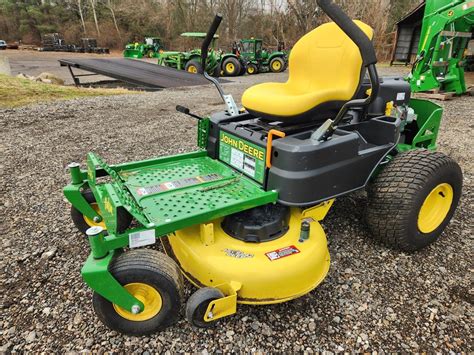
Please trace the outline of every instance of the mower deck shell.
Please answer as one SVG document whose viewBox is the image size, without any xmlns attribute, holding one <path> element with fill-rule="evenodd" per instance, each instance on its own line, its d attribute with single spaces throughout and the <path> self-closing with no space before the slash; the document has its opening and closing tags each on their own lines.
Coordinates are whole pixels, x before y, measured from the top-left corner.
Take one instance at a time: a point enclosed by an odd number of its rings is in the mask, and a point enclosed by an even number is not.
<svg viewBox="0 0 474 355">
<path fill-rule="evenodd" d="M 310 223 L 310 234 L 309 239 L 300 242 L 300 229 L 303 216 L 300 209 L 294 207 L 291 212 L 289 231 L 283 236 L 275 240 L 261 243 L 248 243 L 231 237 L 224 232 L 221 227 L 222 218 L 211 222 L 214 230 L 213 236 L 210 240 L 203 237 L 199 224 L 182 230 L 169 235 L 164 241 L 165 249 L 179 264 L 185 276 L 195 285 L 201 287 L 205 286 L 214 287 L 220 284 L 238 283 L 242 285 L 237 292 L 237 302 L 245 304 L 270 304 L 284 302 L 302 296 L 317 287 L 322 281 L 329 270 L 330 258 L 325 234 L 320 224 L 314 220 Z"/>
</svg>

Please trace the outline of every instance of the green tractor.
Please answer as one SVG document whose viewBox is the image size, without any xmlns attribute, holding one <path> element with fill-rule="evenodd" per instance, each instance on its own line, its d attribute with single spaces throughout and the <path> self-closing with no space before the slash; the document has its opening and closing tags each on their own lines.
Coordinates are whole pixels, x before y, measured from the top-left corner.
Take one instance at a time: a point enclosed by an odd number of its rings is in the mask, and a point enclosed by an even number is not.
<svg viewBox="0 0 474 355">
<path fill-rule="evenodd" d="M 266 72 L 270 71 L 276 73 L 282 72 L 287 69 L 288 61 L 288 55 L 284 51 L 280 50 L 270 52 L 263 48 L 263 40 L 261 39 L 250 38 L 241 40 L 238 44 L 234 44 L 233 48 L 233 52 L 238 54 L 241 59 L 246 63 L 246 72 L 251 75 L 261 72 Z"/>
<path fill-rule="evenodd" d="M 203 69 L 200 58 L 201 58 L 201 49 L 193 49 L 189 51 L 164 51 L 159 54 L 158 59 L 158 63 L 159 65 L 171 67 L 180 70 L 185 70 L 191 73 L 202 73 Z M 215 34 L 212 40 L 210 50 L 209 48 L 206 64 L 206 72 L 211 75 L 216 77 L 220 75 L 221 68 L 220 67 L 220 54 L 215 49 L 215 41 L 220 37 Z M 181 37 L 191 38 L 203 40 L 206 36 L 206 33 L 190 32 L 181 33 Z"/>
<path fill-rule="evenodd" d="M 163 50 L 163 45 L 161 39 L 158 37 L 146 37 L 144 43 L 141 43 L 137 41 L 133 43 L 128 43 L 125 48 L 123 52 L 123 57 L 128 58 L 141 58 L 146 57 L 151 58 L 155 58 L 159 56 L 159 52 Z"/>
</svg>

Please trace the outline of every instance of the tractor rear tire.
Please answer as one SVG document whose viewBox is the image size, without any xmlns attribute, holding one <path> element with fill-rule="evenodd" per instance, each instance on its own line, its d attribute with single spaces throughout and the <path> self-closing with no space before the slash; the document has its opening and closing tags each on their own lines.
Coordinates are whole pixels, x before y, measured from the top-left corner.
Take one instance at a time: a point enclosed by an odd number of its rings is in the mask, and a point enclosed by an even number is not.
<svg viewBox="0 0 474 355">
<path fill-rule="evenodd" d="M 177 321 L 180 314 L 183 296 L 183 282 L 182 275 L 177 264 L 168 256 L 155 250 L 147 249 L 140 249 L 126 252 L 121 254 L 112 261 L 109 270 L 116 280 L 127 289 L 130 293 L 138 298 L 144 303 L 145 307 L 142 313 L 134 314 L 114 304 L 94 291 L 93 298 L 93 307 L 98 318 L 107 326 L 112 329 L 125 334 L 138 336 L 153 333 L 163 329 Z"/>
<path fill-rule="evenodd" d="M 200 62 L 196 60 L 193 59 L 193 60 L 188 61 L 185 66 L 185 71 L 195 74 L 202 74 L 203 72 L 202 66 Z"/>
<path fill-rule="evenodd" d="M 277 58 L 273 58 L 270 62 L 270 70 L 275 73 L 277 73 L 282 72 L 285 68 L 285 64 L 284 60 L 280 57 L 275 57 Z"/>
<path fill-rule="evenodd" d="M 237 76 L 240 74 L 242 66 L 240 62 L 237 58 L 232 57 L 228 57 L 230 58 L 225 59 L 222 65 L 223 70 L 225 76 Z"/>
<path fill-rule="evenodd" d="M 86 232 L 90 227 L 99 226 L 105 229 L 106 231 L 106 227 L 103 221 L 99 222 L 95 222 L 90 219 L 86 217 L 78 210 L 73 206 L 71 206 L 71 217 L 75 226 L 81 233 L 86 234 Z M 117 209 L 117 231 L 120 233 L 124 232 L 130 225 L 133 218 L 124 208 L 121 207 Z M 95 198 L 91 190 L 84 190 L 82 194 L 84 198 L 93 208 L 96 212 L 101 213 Z"/>
<path fill-rule="evenodd" d="M 368 187 L 368 205 L 366 217 L 369 229 L 375 239 L 390 247 L 404 251 L 411 252 L 419 250 L 436 241 L 452 218 L 459 201 L 462 189 L 462 171 L 458 164 L 451 158 L 439 152 L 418 149 L 399 154 L 385 167 Z"/>
</svg>

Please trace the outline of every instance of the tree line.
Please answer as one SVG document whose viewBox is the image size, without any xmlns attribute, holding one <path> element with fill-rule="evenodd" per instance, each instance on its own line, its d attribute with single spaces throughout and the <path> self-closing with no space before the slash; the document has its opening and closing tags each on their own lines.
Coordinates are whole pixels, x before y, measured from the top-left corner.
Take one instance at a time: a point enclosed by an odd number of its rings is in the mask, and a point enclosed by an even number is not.
<svg viewBox="0 0 474 355">
<path fill-rule="evenodd" d="M 220 12 L 224 18 L 219 33 L 221 37 L 219 46 L 226 47 L 235 39 L 254 37 L 262 38 L 268 47 L 276 46 L 280 40 L 290 47 L 301 36 L 327 19 L 317 5 L 316 0 L 19 0 L 0 0 L 0 38 L 10 41 L 20 41 L 30 44 L 40 44 L 42 35 L 52 32 L 61 32 L 68 43 L 77 43 L 82 37 L 96 37 L 100 45 L 120 49 L 126 43 L 148 35 L 161 37 L 169 49 L 184 45 L 178 34 L 187 31 L 206 31 L 215 13 Z M 392 34 L 394 23 L 421 0 L 334 0 L 340 5 L 354 18 L 360 19 L 373 27 L 376 33 L 375 44 L 380 56 L 385 57 L 393 36 Z"/>
</svg>

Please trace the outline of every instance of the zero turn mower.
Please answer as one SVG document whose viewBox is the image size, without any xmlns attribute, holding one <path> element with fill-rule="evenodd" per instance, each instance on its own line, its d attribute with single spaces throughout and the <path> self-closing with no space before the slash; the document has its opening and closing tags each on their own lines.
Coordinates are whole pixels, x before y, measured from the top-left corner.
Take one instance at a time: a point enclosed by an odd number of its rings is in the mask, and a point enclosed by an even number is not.
<svg viewBox="0 0 474 355">
<path fill-rule="evenodd" d="M 359 21 L 353 21 L 329 0 L 318 0 L 319 5 L 334 22 L 323 24 L 302 37 L 294 47 L 289 58 L 289 80 L 285 83 L 265 83 L 249 88 L 242 96 L 243 109 L 238 109 L 232 97 L 225 94 L 217 81 L 204 72 L 204 76 L 215 84 L 228 109 L 202 118 L 178 105 L 177 110 L 198 119 L 197 151 L 189 153 L 110 166 L 94 153 L 88 153 L 86 171 L 74 163 L 69 165 L 72 181 L 63 191 L 72 205 L 72 217 L 77 227 L 88 235 L 91 253 L 82 270 L 83 279 L 93 290 L 93 305 L 99 319 L 111 328 L 124 333 L 138 335 L 154 332 L 173 324 L 179 317 L 183 300 L 183 276 L 199 289 L 186 301 L 186 318 L 195 326 L 206 327 L 236 312 L 237 304 L 269 304 L 283 302 L 305 295 L 320 284 L 328 272 L 330 261 L 326 237 L 320 223 L 336 198 L 364 188 L 368 190 L 367 222 L 373 236 L 385 244 L 406 251 L 416 251 L 435 241 L 449 223 L 461 196 L 462 172 L 456 161 L 434 150 L 443 109 L 428 101 L 410 99 L 410 85 L 401 78 L 378 78 L 372 28 Z M 217 15 L 202 45 L 202 63 L 206 62 L 209 45 L 221 20 Z M 160 241 L 166 254 L 142 247 L 154 244 Z"/>
</svg>

